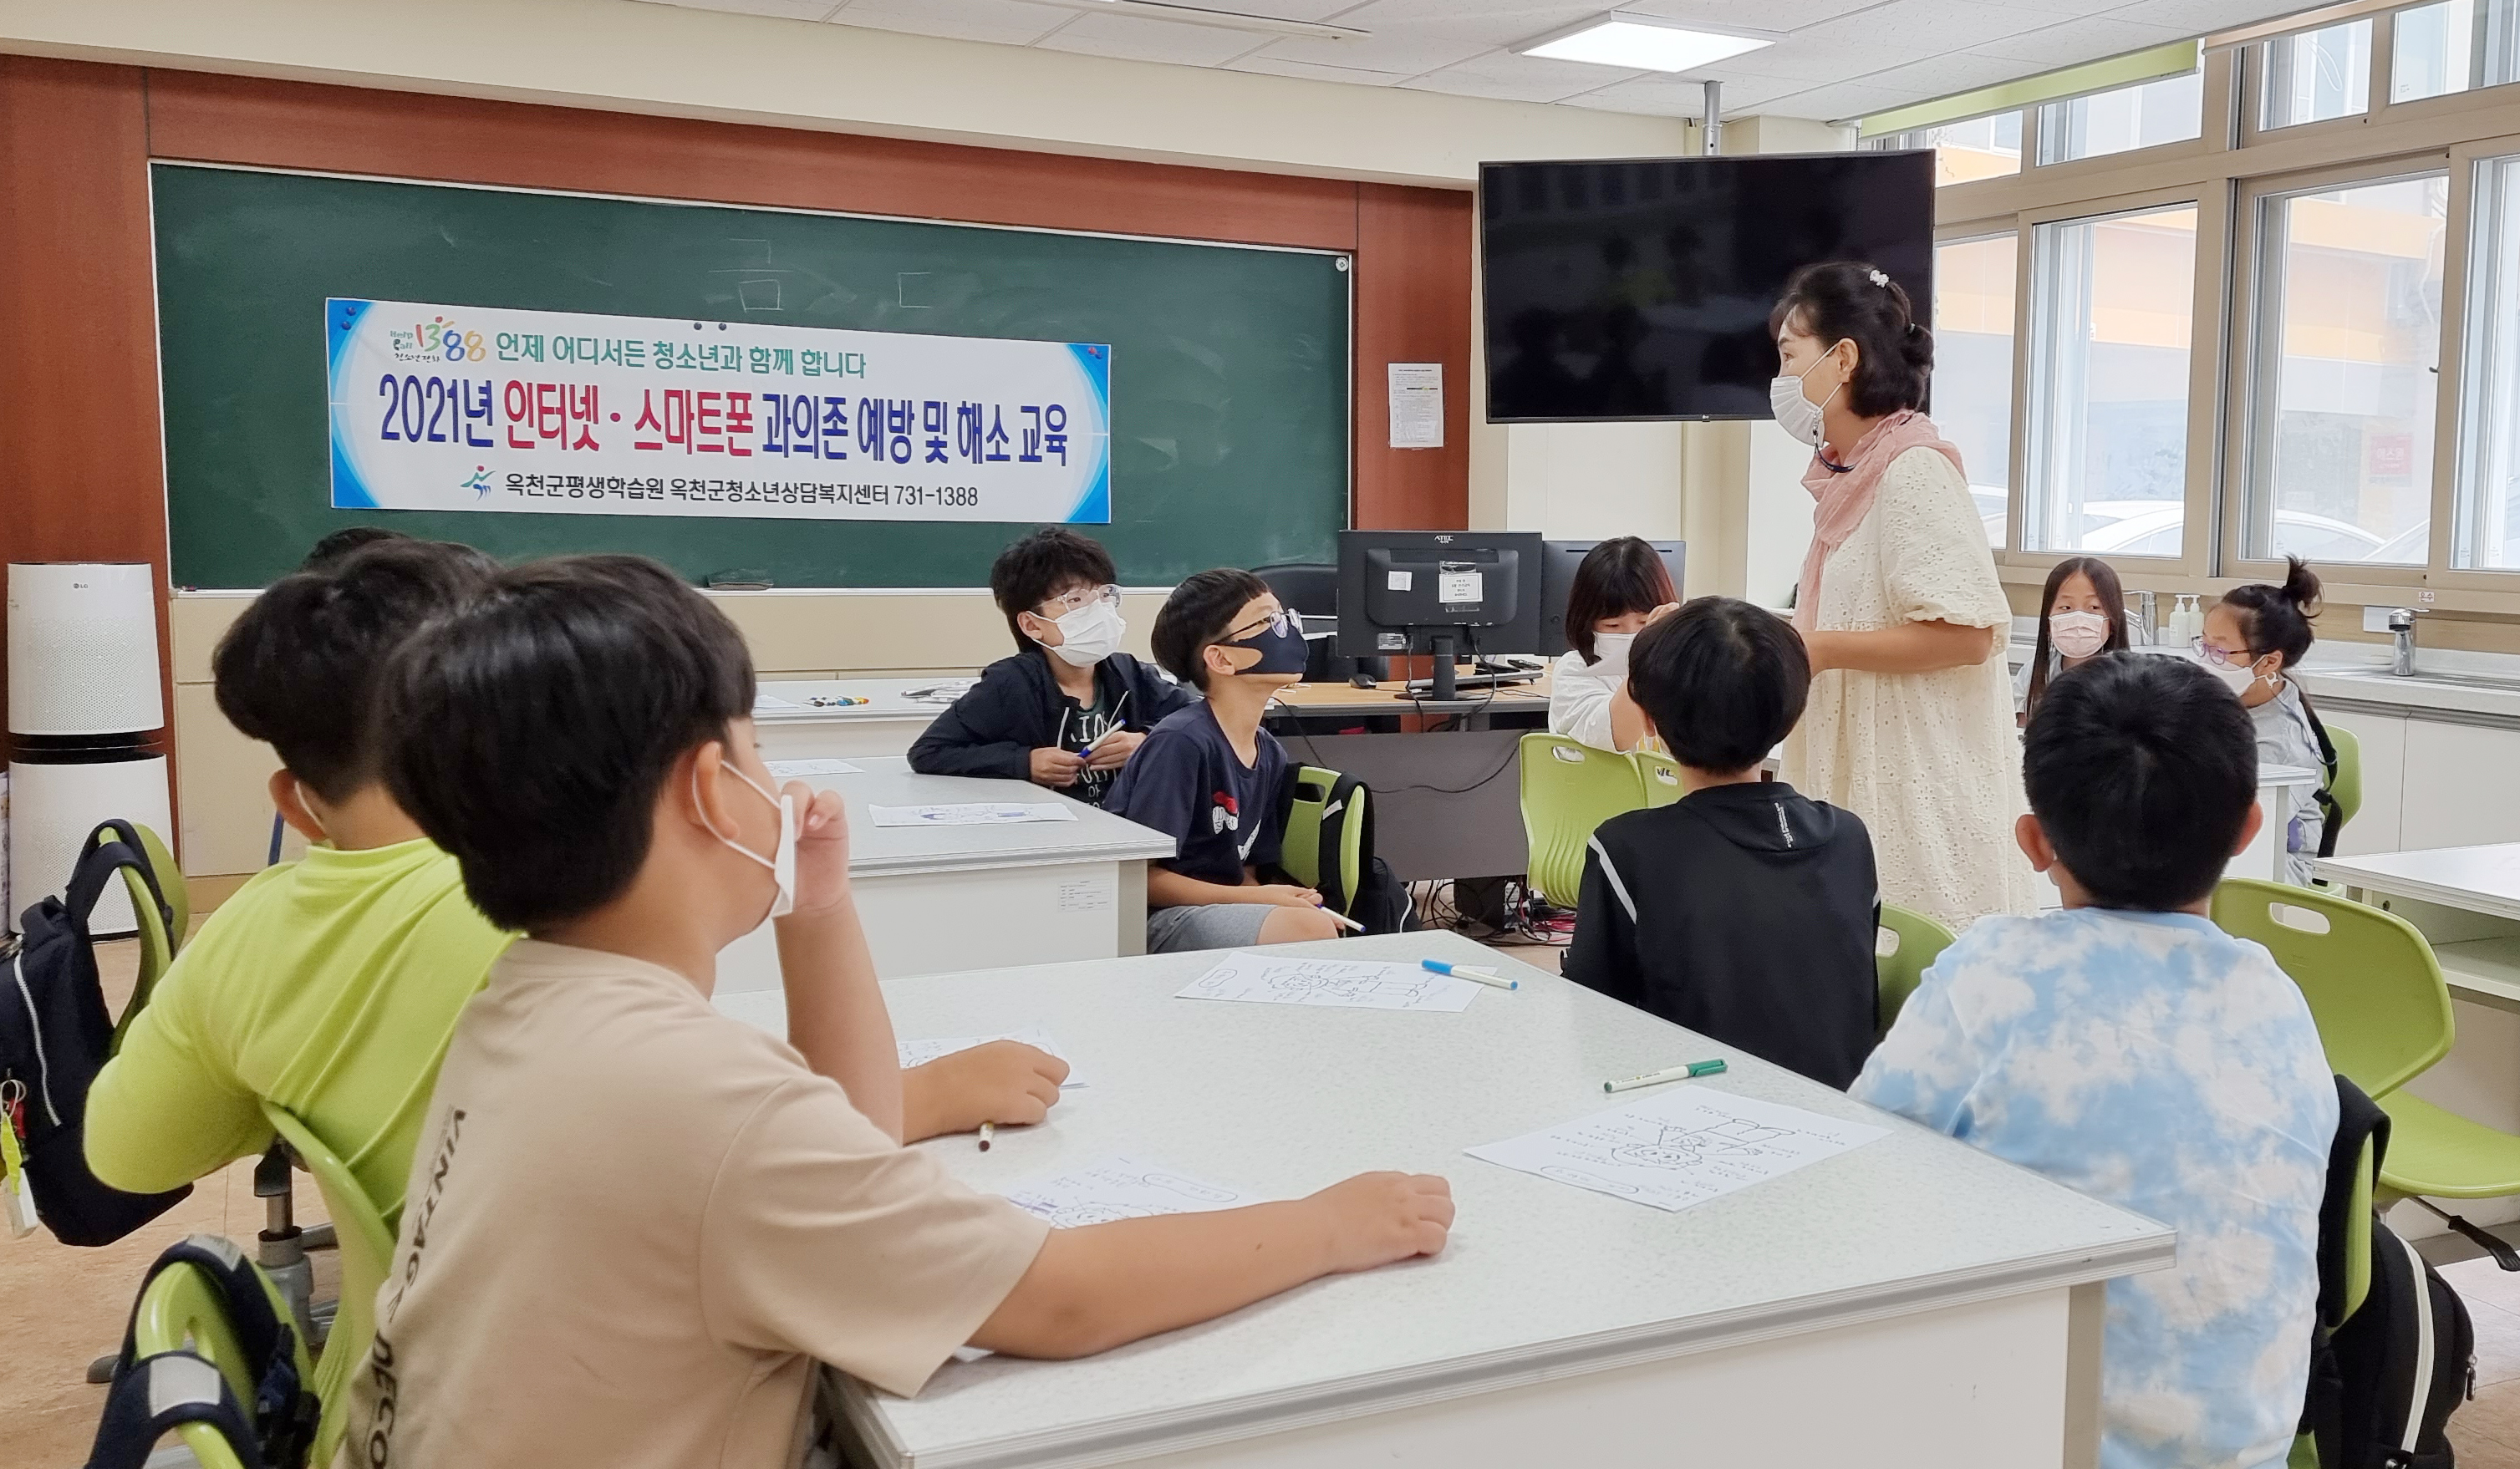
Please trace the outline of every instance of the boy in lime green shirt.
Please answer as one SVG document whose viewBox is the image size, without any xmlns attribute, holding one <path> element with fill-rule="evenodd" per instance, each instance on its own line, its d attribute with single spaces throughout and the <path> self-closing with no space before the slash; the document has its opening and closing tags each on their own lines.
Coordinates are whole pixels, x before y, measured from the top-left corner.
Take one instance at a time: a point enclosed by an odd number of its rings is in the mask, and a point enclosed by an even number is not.
<svg viewBox="0 0 2520 1469">
<path fill-rule="evenodd" d="M 217 702 L 238 730 L 273 745 L 283 764 L 268 785 L 281 817 L 312 844 L 303 860 L 262 871 L 208 917 L 158 987 L 90 1091 L 85 1154 L 100 1180 L 143 1193 L 175 1187 L 270 1146 L 264 1100 L 288 1109 L 342 1159 L 389 1229 L 397 1226 L 413 1150 L 457 1017 L 514 937 L 491 925 L 465 894 L 457 861 L 426 838 L 382 783 L 371 721 L 375 676 L 392 649 L 426 621 L 465 605 L 498 567 L 469 547 L 388 536 L 359 546 L 319 548 L 302 569 L 270 587 L 224 636 L 213 659 Z M 1057 1098 L 1064 1064 L 1027 1046 L 997 1042 L 905 1073 L 906 1124 L 917 1137 L 998 1123 L 1039 1122 Z"/>
</svg>

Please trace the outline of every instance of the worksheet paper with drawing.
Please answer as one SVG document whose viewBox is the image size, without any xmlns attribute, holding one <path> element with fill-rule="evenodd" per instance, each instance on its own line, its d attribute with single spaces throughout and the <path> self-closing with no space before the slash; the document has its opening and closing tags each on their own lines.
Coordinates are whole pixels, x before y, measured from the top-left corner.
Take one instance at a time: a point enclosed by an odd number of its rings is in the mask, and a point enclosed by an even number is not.
<svg viewBox="0 0 2520 1469">
<path fill-rule="evenodd" d="M 1415 964 L 1299 958 L 1257 953 L 1234 952 L 1175 998 L 1383 1009 L 1460 1011 L 1465 1009 L 1482 988 L 1470 981 L 1434 973 Z"/>
<path fill-rule="evenodd" d="M 1221 1210 L 1263 1201 L 1259 1197 L 1234 1187 L 1210 1182 L 1166 1166 L 1116 1153 L 1051 1179 L 1011 1189 L 1007 1195 L 1015 1205 L 1060 1228 L 1152 1216 Z"/>
<path fill-rule="evenodd" d="M 899 827 L 1004 824 L 1049 822 L 1072 822 L 1076 820 L 1073 810 L 1056 803 L 964 803 L 908 807 L 869 806 L 873 825 L 879 827 Z"/>
<path fill-rule="evenodd" d="M 996 1035 L 939 1039 L 896 1041 L 899 1063 L 904 1070 L 929 1063 L 944 1056 L 1001 1040 L 1014 1041 L 1032 1046 L 1070 1064 L 1070 1073 L 1061 1088 L 1077 1087 L 1085 1085 L 1072 1060 L 1054 1038 L 1037 1028 Z"/>
<path fill-rule="evenodd" d="M 834 758 L 817 758 L 764 762 L 772 775 L 783 779 L 824 776 L 864 774 L 862 768 L 848 761 Z"/>
<path fill-rule="evenodd" d="M 1508 1141 L 1465 1149 L 1468 1156 L 1671 1212 L 1774 1179 L 1886 1135 L 1885 1128 L 1831 1118 L 1793 1107 L 1679 1083 L 1675 1090 Z"/>
</svg>

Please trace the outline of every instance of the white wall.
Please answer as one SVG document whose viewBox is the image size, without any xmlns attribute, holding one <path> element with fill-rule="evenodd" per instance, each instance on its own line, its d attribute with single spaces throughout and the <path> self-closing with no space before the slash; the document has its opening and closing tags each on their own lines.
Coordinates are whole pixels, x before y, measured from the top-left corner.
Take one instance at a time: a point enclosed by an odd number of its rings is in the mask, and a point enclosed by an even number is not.
<svg viewBox="0 0 2520 1469">
<path fill-rule="evenodd" d="M 1481 159 L 1670 154 L 1686 146 L 1680 119 L 1173 66 L 616 0 L 0 0 L 0 51 L 641 112 L 1300 174 L 1468 187 Z"/>
</svg>

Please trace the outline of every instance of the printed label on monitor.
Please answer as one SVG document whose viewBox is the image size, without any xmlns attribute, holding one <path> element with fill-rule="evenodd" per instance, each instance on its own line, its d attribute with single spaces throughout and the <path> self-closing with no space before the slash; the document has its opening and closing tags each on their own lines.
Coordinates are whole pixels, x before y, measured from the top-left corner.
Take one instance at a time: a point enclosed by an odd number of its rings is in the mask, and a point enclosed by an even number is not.
<svg viewBox="0 0 2520 1469">
<path fill-rule="evenodd" d="M 1475 571 L 1462 572 L 1442 572 L 1438 574 L 1438 586 L 1439 601 L 1445 604 L 1476 604 L 1483 601 L 1483 574 Z"/>
<path fill-rule="evenodd" d="M 1407 635 L 1400 633 L 1384 632 L 1376 634 L 1376 646 L 1378 651 L 1405 653 L 1407 649 Z"/>
<path fill-rule="evenodd" d="M 1406 570 L 1395 570 L 1387 573 L 1387 589 L 1394 592 L 1407 592 L 1412 590 L 1414 585 L 1414 573 Z"/>
</svg>

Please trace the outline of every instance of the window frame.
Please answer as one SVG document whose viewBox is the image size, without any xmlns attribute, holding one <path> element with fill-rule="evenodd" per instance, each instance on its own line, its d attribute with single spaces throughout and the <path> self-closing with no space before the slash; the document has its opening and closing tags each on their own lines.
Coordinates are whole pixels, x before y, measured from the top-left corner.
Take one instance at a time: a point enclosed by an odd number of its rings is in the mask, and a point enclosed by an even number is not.
<svg viewBox="0 0 2520 1469">
<path fill-rule="evenodd" d="M 2219 573 L 2242 581 L 2281 581 L 2282 559 L 2246 556 L 2248 517 L 2255 512 L 2256 465 L 2263 452 L 2257 373 L 2268 361 L 2279 361 L 2281 320 L 2265 298 L 2265 206 L 2269 200 L 2333 189 L 2432 176 L 2455 167 L 2447 151 L 2250 179 L 2240 186 L 2235 206 L 2232 271 L 2235 306 L 2227 325 L 2232 380 L 2250 390 L 2230 393 L 2224 407 L 2223 447 L 2229 490 L 2216 532 Z M 2423 564 L 2351 563 L 2337 567 L 2337 575 L 2351 574 L 2357 586 L 2416 587 L 2447 545 L 2441 516 L 2445 406 L 2439 391 L 2452 375 L 2453 339 L 2453 291 L 2450 280 L 2460 207 L 2452 175 L 2445 219 L 2445 274 L 2442 309 L 2443 336 L 2436 367 L 2431 532 Z"/>
</svg>

